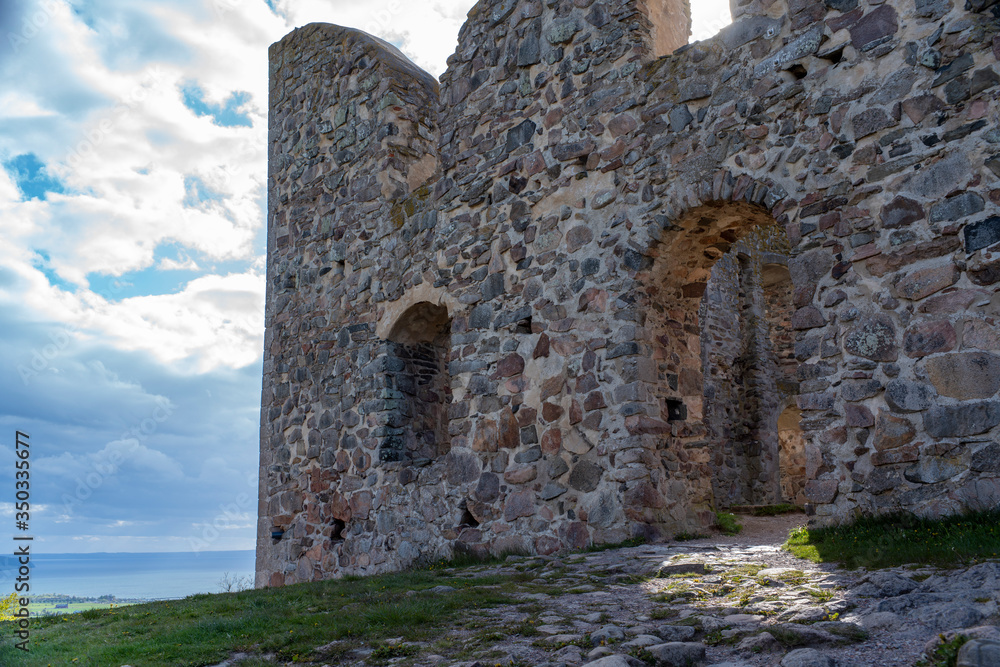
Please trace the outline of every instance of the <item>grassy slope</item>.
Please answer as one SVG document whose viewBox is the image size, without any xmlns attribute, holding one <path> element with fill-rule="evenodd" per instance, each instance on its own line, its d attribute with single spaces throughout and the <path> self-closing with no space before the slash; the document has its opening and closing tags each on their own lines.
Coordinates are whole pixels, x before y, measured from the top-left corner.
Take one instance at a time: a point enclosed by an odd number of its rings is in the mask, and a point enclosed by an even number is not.
<svg viewBox="0 0 1000 667">
<path fill-rule="evenodd" d="M 476 610 L 514 602 L 506 587 L 537 576 L 533 573 L 465 578 L 450 572 L 423 570 L 365 578 L 356 578 L 226 594 L 192 596 L 183 600 L 160 602 L 32 620 L 31 651 L 27 656 L 12 647 L 10 624 L 3 624 L 0 648 L 0 666 L 83 665 L 102 666 L 131 664 L 143 667 L 161 665 L 175 667 L 218 663 L 239 650 L 260 654 L 274 653 L 280 660 L 306 659 L 336 662 L 337 646 L 320 655 L 314 649 L 339 639 L 363 637 L 367 643 L 390 637 L 402 637 L 407 641 L 433 639 L 448 622 Z M 453 586 L 457 591 L 440 594 L 426 590 L 439 585 Z"/>
</svg>

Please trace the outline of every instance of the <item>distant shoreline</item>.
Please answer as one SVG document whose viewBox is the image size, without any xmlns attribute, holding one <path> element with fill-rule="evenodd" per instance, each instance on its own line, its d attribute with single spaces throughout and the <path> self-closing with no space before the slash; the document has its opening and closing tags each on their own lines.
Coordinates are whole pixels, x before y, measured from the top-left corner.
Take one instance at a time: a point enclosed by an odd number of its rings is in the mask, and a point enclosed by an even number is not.
<svg viewBox="0 0 1000 667">
<path fill-rule="evenodd" d="M 31 565 L 31 598 L 38 601 L 35 611 L 48 609 L 49 605 L 62 604 L 114 605 L 178 599 L 200 593 L 214 593 L 252 586 L 255 566 L 254 551 L 248 550 L 192 552 L 122 552 L 67 554 L 33 554 Z M 0 558 L 0 569 L 9 568 L 9 559 Z"/>
</svg>

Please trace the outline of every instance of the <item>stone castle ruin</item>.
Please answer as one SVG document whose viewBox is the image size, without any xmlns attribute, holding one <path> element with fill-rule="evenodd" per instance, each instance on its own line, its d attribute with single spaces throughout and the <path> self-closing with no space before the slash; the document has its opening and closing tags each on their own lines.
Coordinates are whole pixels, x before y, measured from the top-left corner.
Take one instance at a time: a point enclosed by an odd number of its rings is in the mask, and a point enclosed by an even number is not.
<svg viewBox="0 0 1000 667">
<path fill-rule="evenodd" d="M 481 0 L 471 11 L 440 83 L 375 36 L 318 23 L 294 31 L 270 49 L 268 288 L 262 409 L 257 584 L 273 585 L 397 569 L 463 551 L 550 553 L 642 535 L 653 539 L 706 528 L 721 508 L 782 502 L 802 504 L 822 524 L 893 510 L 938 515 L 1000 505 L 1000 212 L 1000 36 L 997 0 L 733 0 L 734 23 L 711 40 L 691 44 L 688 0 Z"/>
</svg>

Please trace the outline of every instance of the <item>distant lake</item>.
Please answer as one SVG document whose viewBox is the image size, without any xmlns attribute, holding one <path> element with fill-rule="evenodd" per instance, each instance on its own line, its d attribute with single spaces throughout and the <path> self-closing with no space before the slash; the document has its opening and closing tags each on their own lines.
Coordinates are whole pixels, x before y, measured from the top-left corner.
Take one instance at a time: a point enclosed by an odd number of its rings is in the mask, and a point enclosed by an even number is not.
<svg viewBox="0 0 1000 667">
<path fill-rule="evenodd" d="M 185 597 L 197 593 L 220 593 L 220 583 L 226 573 L 234 577 L 254 577 L 255 551 L 242 551 L 214 551 L 179 553 L 106 553 L 84 554 L 31 554 L 31 594 L 62 594 L 85 597 L 112 595 L 118 598 L 160 599 Z M 0 559 L 0 592 L 6 595 L 13 590 L 17 564 L 13 558 L 7 556 Z"/>
</svg>

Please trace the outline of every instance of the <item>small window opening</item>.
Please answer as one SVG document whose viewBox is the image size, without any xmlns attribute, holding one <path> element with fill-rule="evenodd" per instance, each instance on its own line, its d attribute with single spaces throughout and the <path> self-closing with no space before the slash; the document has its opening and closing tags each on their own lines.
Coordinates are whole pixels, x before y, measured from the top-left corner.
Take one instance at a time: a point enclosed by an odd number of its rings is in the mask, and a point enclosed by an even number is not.
<svg viewBox="0 0 1000 667">
<path fill-rule="evenodd" d="M 515 333 L 520 334 L 532 334 L 532 318 L 528 317 L 517 322 L 515 329 Z"/>
<path fill-rule="evenodd" d="M 462 514 L 457 527 L 470 527 L 475 528 L 480 525 L 479 521 L 472 514 L 467 505 L 469 499 L 463 499 L 459 506 L 462 511 Z"/>
<path fill-rule="evenodd" d="M 681 421 L 685 421 L 687 418 L 687 408 L 683 401 L 679 399 L 667 399 L 666 403 L 668 415 L 668 422 Z"/>
<path fill-rule="evenodd" d="M 335 543 L 344 541 L 345 539 L 346 522 L 340 519 L 335 518 L 332 523 L 331 534 L 331 542 Z"/>
<path fill-rule="evenodd" d="M 277 542 L 281 540 L 283 536 L 285 531 L 281 528 L 272 528 L 271 535 L 272 539 Z"/>
</svg>

